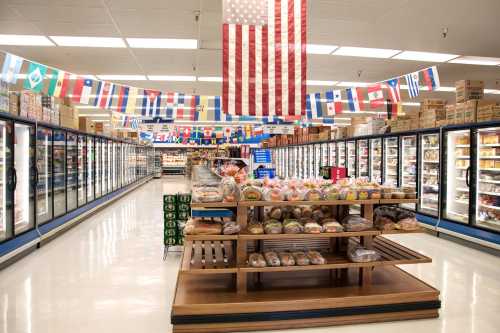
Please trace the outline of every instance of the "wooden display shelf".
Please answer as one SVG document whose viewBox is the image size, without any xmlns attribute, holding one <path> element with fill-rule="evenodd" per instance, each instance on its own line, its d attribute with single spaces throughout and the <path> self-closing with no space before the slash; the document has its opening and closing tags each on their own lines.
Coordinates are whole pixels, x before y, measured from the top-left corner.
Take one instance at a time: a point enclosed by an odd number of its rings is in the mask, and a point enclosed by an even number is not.
<svg viewBox="0 0 500 333">
<path fill-rule="evenodd" d="M 395 204 L 412 203 L 418 203 L 418 199 L 380 199 L 379 202 L 381 204 Z"/>
<path fill-rule="evenodd" d="M 239 239 L 252 240 L 260 240 L 283 239 L 300 239 L 323 238 L 336 238 L 349 237 L 372 236 L 376 236 L 382 233 L 378 230 L 366 230 L 368 231 L 348 232 L 328 233 L 310 234 L 306 233 L 292 234 L 252 234 L 247 231 L 245 231 L 239 234 Z"/>
<path fill-rule="evenodd" d="M 182 273 L 195 274 L 214 274 L 237 273 L 237 268 L 236 268 L 233 245 L 231 241 L 207 240 L 197 240 L 193 241 L 189 240 L 185 242 L 181 271 Z"/>
<path fill-rule="evenodd" d="M 213 202 L 205 203 L 191 202 L 191 208 L 220 208 L 237 207 L 239 203 L 235 202 Z"/>
<path fill-rule="evenodd" d="M 405 234 L 420 233 L 424 233 L 425 231 L 425 229 L 424 228 L 420 228 L 416 230 L 382 230 L 381 233 L 382 235 L 399 234 Z"/>
<path fill-rule="evenodd" d="M 256 206 L 295 206 L 320 205 L 324 206 L 331 205 L 369 205 L 378 204 L 380 200 L 378 199 L 369 199 L 365 200 L 328 200 L 306 201 L 240 201 L 237 205 L 247 207 Z"/>
<path fill-rule="evenodd" d="M 234 234 L 232 235 L 186 235 L 185 234 L 184 239 L 188 241 L 203 241 L 207 240 L 208 241 L 212 240 L 225 241 L 237 240 L 239 236 L 237 235 L 239 234 Z"/>
</svg>

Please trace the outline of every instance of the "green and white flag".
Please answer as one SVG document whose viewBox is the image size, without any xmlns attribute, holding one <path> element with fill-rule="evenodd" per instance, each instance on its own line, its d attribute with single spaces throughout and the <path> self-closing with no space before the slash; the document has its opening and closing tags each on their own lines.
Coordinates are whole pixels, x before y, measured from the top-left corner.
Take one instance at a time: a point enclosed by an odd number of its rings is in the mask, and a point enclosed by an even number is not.
<svg viewBox="0 0 500 333">
<path fill-rule="evenodd" d="M 24 88 L 31 90 L 35 92 L 40 92 L 43 88 L 43 83 L 45 75 L 47 71 L 47 67 L 43 65 L 36 63 L 31 62 L 29 66 L 27 75 L 24 81 Z"/>
</svg>

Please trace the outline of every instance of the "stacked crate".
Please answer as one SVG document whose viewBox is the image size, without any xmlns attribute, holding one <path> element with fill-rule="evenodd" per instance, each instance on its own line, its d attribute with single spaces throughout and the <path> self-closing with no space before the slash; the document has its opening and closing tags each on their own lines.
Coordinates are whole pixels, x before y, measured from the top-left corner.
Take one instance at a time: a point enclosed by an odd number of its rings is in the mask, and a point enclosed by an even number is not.
<svg viewBox="0 0 500 333">
<path fill-rule="evenodd" d="M 183 244 L 182 229 L 182 225 L 190 218 L 190 204 L 191 198 L 190 194 L 182 194 L 178 193 L 173 195 L 164 195 L 163 205 L 164 223 L 164 243 L 165 247 L 174 246 Z"/>
</svg>

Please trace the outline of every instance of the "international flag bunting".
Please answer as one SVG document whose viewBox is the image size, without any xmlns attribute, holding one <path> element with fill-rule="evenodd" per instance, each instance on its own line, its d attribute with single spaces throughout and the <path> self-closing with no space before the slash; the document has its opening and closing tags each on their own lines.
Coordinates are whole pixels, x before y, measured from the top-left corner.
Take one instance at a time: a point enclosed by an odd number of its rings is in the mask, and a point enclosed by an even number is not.
<svg viewBox="0 0 500 333">
<path fill-rule="evenodd" d="M 93 85 L 93 81 L 90 79 L 79 76 L 77 79 L 73 88 L 72 96 L 72 100 L 76 103 L 88 104 L 90 99 L 90 95 L 92 90 Z"/>
<path fill-rule="evenodd" d="M 112 83 L 109 84 L 109 90 L 108 88 L 106 103 L 105 108 L 110 110 L 113 103 L 114 94 L 115 94 L 116 85 Z"/>
<path fill-rule="evenodd" d="M 109 95 L 110 87 L 110 83 L 103 81 L 99 81 L 97 86 L 96 95 L 94 102 L 94 106 L 104 109 L 107 105 L 107 100 Z"/>
<path fill-rule="evenodd" d="M 370 107 L 375 109 L 380 107 L 384 105 L 385 103 L 384 96 L 381 84 L 376 84 L 367 88 L 368 92 L 368 99 L 370 103 Z"/>
<path fill-rule="evenodd" d="M 325 94 L 327 102 L 327 114 L 329 115 L 333 115 L 342 113 L 342 106 L 341 91 L 339 90 L 335 90 L 333 91 L 327 91 Z"/>
<path fill-rule="evenodd" d="M 65 97 L 67 93 L 69 82 L 70 77 L 69 73 L 64 71 L 53 69 L 52 72 L 52 77 L 50 82 L 48 91 L 48 95 L 61 98 Z"/>
<path fill-rule="evenodd" d="M 397 103 L 401 101 L 400 86 L 399 78 L 395 78 L 388 81 L 386 81 L 387 88 L 389 89 L 389 96 L 391 100 L 393 103 Z"/>
<path fill-rule="evenodd" d="M 139 127 L 139 119 L 136 117 L 134 117 L 131 121 L 131 128 L 134 129 L 138 129 Z"/>
<path fill-rule="evenodd" d="M 401 112 L 402 114 L 402 104 L 400 103 L 394 103 L 390 100 L 387 100 L 387 118 L 390 119 L 396 119 Z"/>
<path fill-rule="evenodd" d="M 204 127 L 203 130 L 203 135 L 204 139 L 210 139 L 212 137 L 213 129 L 212 127 Z"/>
<path fill-rule="evenodd" d="M 179 93 L 167 92 L 166 95 L 166 118 L 169 119 L 177 119 L 178 114 L 177 114 L 180 108 L 181 111 L 179 113 L 182 116 L 183 111 L 182 111 L 185 107 L 185 96 L 183 93 Z"/>
<path fill-rule="evenodd" d="M 307 70 L 306 61 L 306 36 L 307 0 L 223 0 L 223 38 L 222 42 L 223 56 L 223 81 L 222 90 L 224 113 L 235 115 L 265 116 L 274 115 L 282 116 L 289 115 L 305 115 L 306 107 L 306 74 Z"/>
<path fill-rule="evenodd" d="M 36 63 L 31 62 L 29 66 L 27 75 L 24 81 L 24 88 L 31 90 L 38 93 L 43 89 L 43 84 L 45 75 L 47 71 L 47 67 L 43 65 Z"/>
<path fill-rule="evenodd" d="M 321 120 L 323 120 L 323 124 L 334 124 L 335 122 L 334 118 L 332 117 L 328 118 L 330 117 L 326 117 Z"/>
<path fill-rule="evenodd" d="M 126 108 L 127 106 L 128 98 L 130 87 L 126 86 L 120 86 L 118 97 L 117 106 L 117 112 L 125 113 Z"/>
<path fill-rule="evenodd" d="M 362 110 L 363 101 L 362 99 L 363 97 L 361 88 L 347 88 L 346 91 L 348 102 L 349 108 L 351 112 L 358 112 Z"/>
<path fill-rule="evenodd" d="M 161 92 L 160 91 L 144 89 L 142 106 L 141 111 L 141 115 L 148 117 L 159 117 L 160 115 Z"/>
<path fill-rule="evenodd" d="M 436 66 L 431 67 L 424 70 L 423 71 L 424 80 L 429 91 L 433 91 L 438 89 L 440 87 L 440 83 L 438 71 Z"/>
<path fill-rule="evenodd" d="M 130 126 L 130 123 L 131 117 L 126 115 L 123 117 L 123 121 L 122 125 L 125 129 L 126 128 Z"/>
<path fill-rule="evenodd" d="M 317 93 L 313 94 L 308 94 L 306 97 L 306 102 L 307 118 L 310 119 L 315 119 L 322 118 L 323 116 L 320 93 Z"/>
<path fill-rule="evenodd" d="M 132 87 L 127 87 L 129 88 L 128 92 L 128 96 L 126 105 L 125 112 L 127 114 L 135 114 L 136 105 L 138 93 L 138 88 Z"/>
<path fill-rule="evenodd" d="M 191 121 L 195 120 L 196 108 L 199 103 L 199 97 L 198 95 L 187 97 L 183 94 L 178 94 L 178 103 L 177 108 L 175 113 L 175 119 L 182 120 L 191 120 Z M 189 99 L 190 101 L 189 103 L 185 102 Z"/>
<path fill-rule="evenodd" d="M 7 83 L 16 84 L 17 80 L 17 76 L 21 69 L 23 62 L 23 58 L 9 53 L 6 54 L 2 68 L 2 73 L 1 80 Z"/>
<path fill-rule="evenodd" d="M 405 75 L 406 83 L 407 81 L 408 90 L 410 98 L 414 98 L 418 96 L 419 94 L 419 72 L 415 72 Z"/>
</svg>

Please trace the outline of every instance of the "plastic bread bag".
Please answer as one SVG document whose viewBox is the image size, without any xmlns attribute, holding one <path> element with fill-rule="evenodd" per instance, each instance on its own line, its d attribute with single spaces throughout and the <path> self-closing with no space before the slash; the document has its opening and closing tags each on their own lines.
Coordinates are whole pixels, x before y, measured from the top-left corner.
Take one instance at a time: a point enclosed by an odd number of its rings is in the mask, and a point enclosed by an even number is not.
<svg viewBox="0 0 500 333">
<path fill-rule="evenodd" d="M 303 227 L 301 223 L 294 219 L 285 219 L 283 223 L 283 232 L 286 234 L 298 234 L 303 232 Z"/>
<path fill-rule="evenodd" d="M 223 234 L 226 235 L 238 234 L 240 232 L 241 228 L 236 222 L 232 221 L 224 223 L 223 228 Z"/>
<path fill-rule="evenodd" d="M 340 195 L 339 190 L 335 187 L 328 187 L 323 190 L 323 196 L 325 199 L 326 200 L 338 200 Z"/>
<path fill-rule="evenodd" d="M 323 200 L 323 195 L 321 191 L 316 189 L 311 189 L 306 191 L 304 196 L 304 200 L 309 201 L 316 201 Z"/>
<path fill-rule="evenodd" d="M 415 217 L 411 218 L 406 218 L 401 220 L 396 224 L 396 228 L 401 230 L 410 231 L 418 230 L 419 228 L 418 222 L 417 221 Z"/>
<path fill-rule="evenodd" d="M 298 189 L 293 188 L 289 188 L 285 193 L 285 197 L 287 201 L 303 201 L 304 199 L 304 192 Z"/>
<path fill-rule="evenodd" d="M 235 181 L 233 177 L 223 177 L 221 181 L 220 186 L 222 191 L 223 199 L 224 202 L 237 202 L 240 198 L 240 190 L 238 185 Z"/>
<path fill-rule="evenodd" d="M 314 265 L 322 265 L 327 263 L 326 259 L 320 254 L 320 252 L 312 250 L 308 250 L 306 254 L 309 259 L 311 264 Z"/>
<path fill-rule="evenodd" d="M 264 230 L 266 234 L 281 234 L 283 230 L 283 226 L 282 223 L 276 220 L 271 220 L 273 219 L 265 221 L 264 226 Z"/>
<path fill-rule="evenodd" d="M 322 226 L 315 222 L 307 222 L 304 226 L 304 232 L 310 234 L 317 234 L 321 233 L 323 229 Z"/>
<path fill-rule="evenodd" d="M 301 266 L 305 266 L 310 265 L 310 260 L 304 252 L 300 251 L 294 251 L 296 252 L 292 252 L 296 265 Z"/>
<path fill-rule="evenodd" d="M 262 200 L 262 193 L 261 188 L 254 186 L 246 186 L 242 188 L 241 192 L 241 196 L 242 200 L 251 201 L 258 201 Z"/>
<path fill-rule="evenodd" d="M 218 222 L 212 222 L 204 220 L 195 220 L 194 223 L 194 228 L 192 234 L 195 235 L 220 235 L 222 232 L 222 225 Z"/>
<path fill-rule="evenodd" d="M 284 194 L 280 189 L 276 188 L 265 188 L 263 192 L 263 197 L 265 201 L 283 201 L 285 198 Z"/>
<path fill-rule="evenodd" d="M 263 254 L 257 253 L 253 253 L 249 255 L 248 263 L 249 261 L 249 266 L 259 268 L 266 267 L 266 261 L 262 255 Z"/>
<path fill-rule="evenodd" d="M 334 219 L 325 219 L 327 220 L 323 220 L 322 227 L 323 227 L 323 231 L 327 233 L 331 233 L 342 232 L 344 229 L 342 225 L 337 221 Z"/>
<path fill-rule="evenodd" d="M 375 217 L 375 222 L 374 224 L 376 228 L 380 230 L 387 231 L 396 229 L 396 224 L 393 220 L 388 217 L 380 215 L 379 215 Z"/>
<path fill-rule="evenodd" d="M 273 251 L 267 251 L 264 253 L 264 257 L 268 266 L 275 267 L 281 266 L 281 263 L 279 257 L 277 253 Z"/>
<path fill-rule="evenodd" d="M 368 230 L 373 228 L 373 224 L 372 221 L 368 220 L 357 215 L 348 215 L 342 220 L 342 224 L 344 227 L 346 231 L 361 231 Z"/>
<path fill-rule="evenodd" d="M 190 235 L 194 234 L 195 227 L 195 223 L 194 223 L 193 219 L 189 219 L 186 223 L 183 230 L 184 235 Z"/>
<path fill-rule="evenodd" d="M 218 187 L 207 186 L 204 186 L 200 187 L 194 187 L 192 193 L 192 201 L 195 202 L 201 202 L 205 203 L 212 202 L 221 202 L 223 198 L 223 196 L 220 188 Z"/>
<path fill-rule="evenodd" d="M 281 264 L 281 266 L 294 266 L 295 264 L 295 260 L 292 254 L 288 252 L 281 252 L 279 253 L 279 257 Z"/>
<path fill-rule="evenodd" d="M 348 249 L 347 255 L 349 259 L 353 262 L 363 263 L 366 262 L 372 262 L 376 261 L 380 259 L 380 255 L 374 250 L 370 250 L 365 248 L 361 246 L 352 246 L 352 247 Z"/>
<path fill-rule="evenodd" d="M 247 228 L 248 232 L 251 234 L 264 234 L 264 228 L 262 224 L 258 223 L 250 223 Z"/>
</svg>

